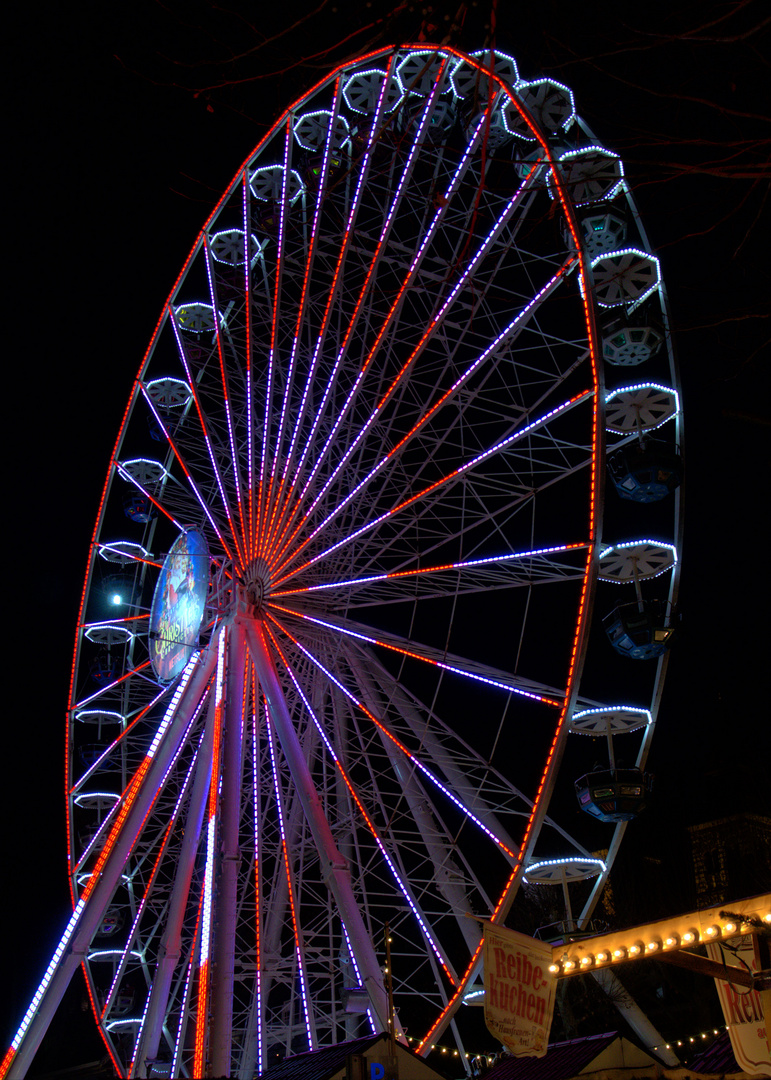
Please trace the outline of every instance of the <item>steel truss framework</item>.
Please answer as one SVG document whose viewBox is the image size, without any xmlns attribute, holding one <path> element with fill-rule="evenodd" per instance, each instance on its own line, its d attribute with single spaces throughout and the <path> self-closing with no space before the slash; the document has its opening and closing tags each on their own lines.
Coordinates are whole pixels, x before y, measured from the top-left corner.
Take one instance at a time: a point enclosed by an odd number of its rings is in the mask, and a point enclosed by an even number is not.
<svg viewBox="0 0 771 1080">
<path fill-rule="evenodd" d="M 384 51 L 338 69 L 286 112 L 247 161 L 205 225 L 169 297 L 138 375 L 117 441 L 96 525 L 77 636 L 68 724 L 68 807 L 74 917 L 4 1066 L 21 1075 L 72 972 L 82 960 L 96 1017 L 114 1063 L 122 1076 L 254 1075 L 277 1056 L 387 1027 L 381 951 L 384 923 L 390 923 L 397 1023 L 430 1039 L 451 1025 L 463 1052 L 458 1010 L 479 976 L 480 941 L 472 913 L 503 922 L 529 863 L 554 855 L 587 860 L 591 852 L 547 815 L 573 712 L 607 705 L 601 687 L 580 689 L 601 550 L 603 382 L 599 367 L 597 279 L 581 220 L 582 208 L 613 198 L 625 208 L 639 259 L 648 249 L 616 157 L 599 148 L 558 83 L 520 81 L 514 61 L 423 47 Z M 148 664 L 147 609 L 164 552 L 190 526 L 205 534 L 213 557 L 210 607 L 200 646 L 177 683 L 159 687 Z M 632 697 L 645 715 L 635 753 L 645 763 L 665 665 L 663 657 L 636 680 Z M 582 918 L 591 914 L 625 826 L 618 825 Z M 667 341 L 663 365 L 673 379 L 663 291 L 657 278 L 649 290 Z M 671 499 L 666 537 L 677 545 L 678 504 Z M 677 570 L 666 578 L 673 599 Z"/>
</svg>

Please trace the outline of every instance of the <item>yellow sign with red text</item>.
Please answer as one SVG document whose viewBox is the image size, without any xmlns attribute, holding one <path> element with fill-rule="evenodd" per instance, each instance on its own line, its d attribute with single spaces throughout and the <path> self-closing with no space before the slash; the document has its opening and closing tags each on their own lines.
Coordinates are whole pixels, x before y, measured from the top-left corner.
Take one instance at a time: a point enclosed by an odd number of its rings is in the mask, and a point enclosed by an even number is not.
<svg viewBox="0 0 771 1080">
<path fill-rule="evenodd" d="M 518 932 L 484 923 L 485 1021 L 488 1029 L 515 1056 L 543 1057 L 546 1053 L 554 1008 L 556 980 L 548 970 L 552 959 L 552 947 Z"/>
</svg>

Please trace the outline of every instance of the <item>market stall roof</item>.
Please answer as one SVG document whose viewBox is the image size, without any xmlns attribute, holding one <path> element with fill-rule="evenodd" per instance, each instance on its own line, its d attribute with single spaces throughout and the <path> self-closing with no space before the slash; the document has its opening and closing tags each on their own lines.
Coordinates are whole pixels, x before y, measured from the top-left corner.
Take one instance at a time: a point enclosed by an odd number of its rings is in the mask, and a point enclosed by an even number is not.
<svg viewBox="0 0 771 1080">
<path fill-rule="evenodd" d="M 341 1080 L 347 1073 L 347 1062 L 353 1057 L 364 1057 L 368 1065 L 379 1063 L 385 1065 L 390 1052 L 390 1043 L 388 1035 L 380 1034 L 345 1042 L 287 1058 L 266 1070 L 260 1080 Z M 447 1080 L 445 1074 L 437 1070 L 402 1044 L 396 1043 L 399 1080 Z M 377 1075 L 366 1070 L 364 1076 Z"/>
</svg>

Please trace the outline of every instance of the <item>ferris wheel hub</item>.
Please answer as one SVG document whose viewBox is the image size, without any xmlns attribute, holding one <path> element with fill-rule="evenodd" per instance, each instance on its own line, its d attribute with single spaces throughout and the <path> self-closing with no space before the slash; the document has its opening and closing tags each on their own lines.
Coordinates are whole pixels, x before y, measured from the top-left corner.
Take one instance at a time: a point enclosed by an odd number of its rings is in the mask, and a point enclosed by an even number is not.
<svg viewBox="0 0 771 1080">
<path fill-rule="evenodd" d="M 253 616 L 259 616 L 263 613 L 265 604 L 270 594 L 272 582 L 270 572 L 264 559 L 257 556 L 247 567 L 243 577 L 243 584 L 240 597 L 241 605 Z"/>
</svg>

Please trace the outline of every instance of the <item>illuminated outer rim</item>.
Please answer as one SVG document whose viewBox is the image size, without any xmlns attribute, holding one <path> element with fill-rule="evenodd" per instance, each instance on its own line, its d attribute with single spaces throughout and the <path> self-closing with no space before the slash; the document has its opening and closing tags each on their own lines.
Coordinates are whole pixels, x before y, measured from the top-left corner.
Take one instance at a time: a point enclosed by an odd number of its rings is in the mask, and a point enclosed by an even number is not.
<svg viewBox="0 0 771 1080">
<path fill-rule="evenodd" d="M 528 862 L 590 853 L 546 814 L 566 747 L 570 712 L 608 704 L 579 694 L 596 583 L 604 470 L 600 458 L 604 389 L 598 370 L 591 282 L 552 143 L 503 81 L 485 71 L 488 102 L 509 98 L 536 139 L 523 166 L 485 151 L 489 109 L 480 124 L 438 138 L 430 123 L 438 100 L 451 101 L 450 69 L 459 61 L 480 66 L 453 49 L 421 46 L 385 49 L 340 67 L 282 115 L 248 159 L 206 223 L 163 309 L 124 414 L 97 516 L 78 623 L 70 696 L 66 782 L 71 885 L 76 917 L 65 941 L 103 956 L 83 966 L 100 1031 L 119 1075 L 143 1075 L 147 1058 L 168 1061 L 174 1074 L 252 1076 L 274 1050 L 295 1052 L 384 1028 L 385 993 L 378 958 L 383 922 L 391 922 L 397 1024 L 424 1029 L 423 1054 L 450 1022 L 480 967 L 480 934 L 468 911 L 504 923 Z M 214 560 L 214 582 L 201 662 L 212 675 L 193 679 L 176 716 L 176 689 L 152 683 L 142 629 L 158 566 L 184 524 L 204 533 Z M 410 53 L 438 57 L 438 83 L 358 128 L 341 90 L 352 73 L 399 66 Z M 90 623 L 105 621 L 99 546 L 129 539 L 153 554 L 136 562 L 130 608 L 114 622 L 131 624 L 132 637 L 105 659 L 84 634 Z M 320 146 L 313 176 L 291 133 L 295 116 L 322 109 L 349 120 L 352 141 L 333 156 Z M 147 416 L 164 435 L 162 479 L 141 491 L 156 515 L 141 527 L 121 513 L 132 483 L 119 462 L 151 454 Z M 164 413 L 143 385 L 158 377 L 183 378 L 193 390 L 186 404 Z M 209 253 L 210 236 L 240 229 L 250 261 L 221 263 Z M 91 898 L 125 916 L 113 935 L 79 930 Z M 218 315 L 214 332 L 186 330 L 174 312 L 186 304 L 207 304 Z M 249 188 L 251 171 L 279 166 L 276 203 L 267 207 Z M 116 735 L 75 719 L 94 707 L 125 718 Z M 655 718 L 666 659 L 661 658 L 644 703 Z M 150 792 L 144 782 L 155 747 L 169 766 Z M 341 989 L 367 994 L 369 1013 L 346 1012 Z M 580 914 L 588 919 L 608 875 L 604 872 Z M 549 196 L 556 196 L 567 241 L 555 229 Z M 79 799 L 91 791 L 122 794 L 121 801 Z M 645 727 L 637 762 L 643 765 L 654 723 Z M 624 832 L 613 830 L 607 870 Z M 117 882 L 110 901 L 96 877 Z"/>
</svg>

